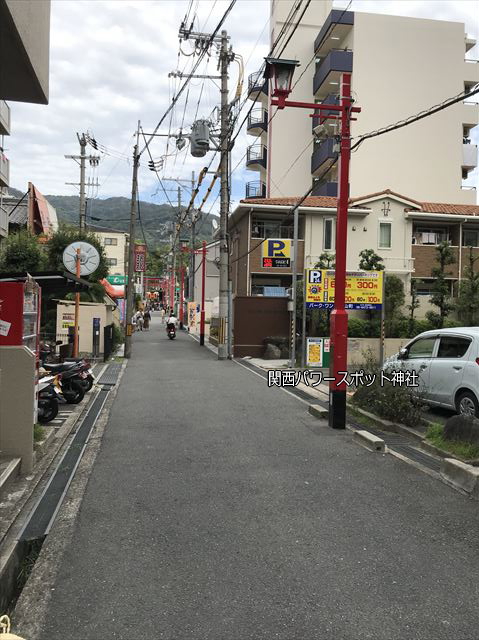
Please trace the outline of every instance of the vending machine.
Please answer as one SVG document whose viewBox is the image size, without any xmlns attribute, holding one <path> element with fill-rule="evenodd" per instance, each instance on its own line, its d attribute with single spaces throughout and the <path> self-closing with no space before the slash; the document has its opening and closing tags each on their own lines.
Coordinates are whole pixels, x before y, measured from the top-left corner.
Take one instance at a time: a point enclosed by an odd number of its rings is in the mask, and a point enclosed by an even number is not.
<svg viewBox="0 0 479 640">
<path fill-rule="evenodd" d="M 39 360 L 39 342 L 41 289 L 33 278 L 28 278 L 24 281 L 14 282 L 0 282 L 0 346 L 25 346 L 35 353 L 37 364 Z"/>
</svg>

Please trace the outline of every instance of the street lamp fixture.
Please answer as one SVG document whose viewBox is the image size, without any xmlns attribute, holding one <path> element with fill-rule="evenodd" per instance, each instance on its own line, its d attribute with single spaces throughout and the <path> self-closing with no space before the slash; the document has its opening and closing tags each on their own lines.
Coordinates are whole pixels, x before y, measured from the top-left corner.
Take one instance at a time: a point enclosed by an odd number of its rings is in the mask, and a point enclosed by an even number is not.
<svg viewBox="0 0 479 640">
<path fill-rule="evenodd" d="M 345 306 L 347 227 L 349 192 L 349 167 L 351 147 L 350 122 L 356 119 L 351 115 L 362 110 L 354 105 L 351 95 L 351 73 L 341 74 L 340 103 L 335 105 L 300 102 L 287 100 L 292 88 L 292 77 L 298 61 L 265 58 L 266 66 L 264 75 L 265 79 L 274 78 L 274 90 L 272 94 L 271 106 L 275 106 L 279 109 L 290 107 L 306 109 L 312 111 L 309 117 L 316 116 L 319 120 L 314 132 L 321 138 L 325 132 L 324 122 L 331 119 L 340 125 L 339 166 L 339 189 L 337 203 L 335 284 L 335 301 L 330 323 L 330 351 L 329 424 L 332 428 L 344 429 L 346 425 L 346 385 L 342 375 L 347 369 L 348 316 Z M 296 293 L 299 217 L 299 208 L 297 204 L 294 208 L 294 258 L 292 266 L 292 316 L 291 367 L 296 365 Z"/>
<path fill-rule="evenodd" d="M 265 80 L 274 79 L 274 84 L 272 96 L 278 98 L 278 108 L 283 109 L 285 105 L 285 101 L 291 92 L 292 88 L 292 80 L 295 67 L 299 65 L 298 60 L 289 60 L 266 57 L 265 60 L 266 65 L 264 75 Z"/>
</svg>

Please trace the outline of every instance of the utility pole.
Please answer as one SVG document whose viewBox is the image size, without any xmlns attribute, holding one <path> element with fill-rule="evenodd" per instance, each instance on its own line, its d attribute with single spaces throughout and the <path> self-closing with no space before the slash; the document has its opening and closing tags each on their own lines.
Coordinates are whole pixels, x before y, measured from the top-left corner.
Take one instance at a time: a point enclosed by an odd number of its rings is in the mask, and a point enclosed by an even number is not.
<svg viewBox="0 0 479 640">
<path fill-rule="evenodd" d="M 79 224 L 80 232 L 82 233 L 86 231 L 86 193 L 85 188 L 86 184 L 85 177 L 85 172 L 86 160 L 88 159 L 92 166 L 97 166 L 101 157 L 92 155 L 86 156 L 86 150 L 87 142 L 85 134 L 83 132 L 81 135 L 77 133 L 77 137 L 80 144 L 80 155 L 65 155 L 64 158 L 76 160 L 80 167 L 80 183 L 75 183 L 67 182 L 65 184 L 79 187 Z M 99 187 L 98 180 L 97 180 L 96 184 L 89 181 L 87 186 L 94 186 Z"/>
<path fill-rule="evenodd" d="M 220 190 L 220 222 L 219 245 L 220 254 L 219 275 L 219 323 L 218 348 L 218 359 L 223 360 L 227 358 L 226 326 L 228 315 L 228 290 L 229 268 L 229 258 L 227 238 L 228 210 L 228 162 L 229 140 L 229 117 L 228 94 L 228 65 L 229 61 L 227 33 L 224 29 L 221 33 L 220 61 L 221 77 L 221 123 L 220 146 L 221 155 L 220 172 L 221 185 Z"/>
<path fill-rule="evenodd" d="M 140 160 L 138 143 L 139 139 L 140 122 L 138 122 L 138 126 L 136 134 L 136 143 L 134 149 L 133 158 L 132 190 L 130 212 L 129 249 L 128 268 L 127 297 L 125 331 L 125 343 L 124 354 L 126 358 L 131 358 L 132 326 L 131 321 L 133 316 L 135 291 L 134 288 L 134 273 L 135 235 L 136 213 L 138 174 L 139 160 Z"/>
<path fill-rule="evenodd" d="M 196 213 L 194 208 L 195 198 L 195 173 L 196 172 L 192 171 L 192 177 L 191 181 L 192 193 L 191 222 L 191 246 L 190 269 L 189 294 L 190 292 L 189 299 L 191 302 L 195 301 L 195 247 L 196 237 L 195 239 L 196 231 Z"/>
<path fill-rule="evenodd" d="M 81 134 L 81 138 L 77 132 L 77 136 L 80 144 L 80 189 L 79 212 L 79 220 L 80 232 L 85 232 L 86 228 L 86 208 L 85 185 L 85 170 L 86 148 L 87 142 L 84 133 Z"/>
</svg>

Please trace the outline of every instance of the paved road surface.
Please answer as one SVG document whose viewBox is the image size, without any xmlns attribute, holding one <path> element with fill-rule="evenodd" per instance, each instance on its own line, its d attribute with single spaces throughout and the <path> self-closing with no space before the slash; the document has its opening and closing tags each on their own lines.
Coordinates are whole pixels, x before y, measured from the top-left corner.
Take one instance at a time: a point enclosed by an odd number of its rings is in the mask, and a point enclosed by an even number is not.
<svg viewBox="0 0 479 640">
<path fill-rule="evenodd" d="M 175 639 L 254 640 L 372 639 L 471 640 L 479 637 L 479 565 L 478 504 L 392 457 L 373 454 L 352 443 L 350 432 L 333 432 L 308 415 L 306 405 L 277 388 L 269 390 L 260 378 L 233 362 L 217 362 L 213 354 L 182 333 L 174 343 L 167 340 L 158 319 L 154 318 L 151 331 L 135 335 L 133 350 L 78 517 L 74 538 L 62 560 L 41 640 Z"/>
</svg>

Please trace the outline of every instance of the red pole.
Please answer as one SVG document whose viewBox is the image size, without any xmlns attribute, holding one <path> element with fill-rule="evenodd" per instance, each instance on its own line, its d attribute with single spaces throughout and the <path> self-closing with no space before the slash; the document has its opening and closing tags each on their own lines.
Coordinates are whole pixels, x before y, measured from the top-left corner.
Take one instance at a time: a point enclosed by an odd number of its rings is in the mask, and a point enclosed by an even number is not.
<svg viewBox="0 0 479 640">
<path fill-rule="evenodd" d="M 180 304 L 179 313 L 179 321 L 180 329 L 183 329 L 184 315 L 184 267 L 183 264 L 180 268 L 181 272 L 180 289 L 180 295 L 179 306 Z"/>
<path fill-rule="evenodd" d="M 170 278 L 170 295 L 169 306 L 172 311 L 174 309 L 175 287 L 175 276 L 173 267 L 171 267 Z"/>
<path fill-rule="evenodd" d="M 205 335 L 205 290 L 206 268 L 206 241 L 203 241 L 202 252 L 202 300 L 201 304 L 200 327 L 200 345 L 204 345 Z"/>
<path fill-rule="evenodd" d="M 345 308 L 346 265 L 347 243 L 347 231 L 349 188 L 349 168 L 351 148 L 350 134 L 351 96 L 351 74 L 342 74 L 341 83 L 341 139 L 339 173 L 339 186 L 336 233 L 335 292 L 334 310 L 331 315 L 330 331 L 331 345 L 330 376 L 334 380 L 330 382 L 329 393 L 329 426 L 336 429 L 345 429 L 346 423 L 346 383 L 337 384 L 343 376 L 338 372 L 347 372 L 348 316 Z"/>
<path fill-rule="evenodd" d="M 73 356 L 74 358 L 78 357 L 79 349 L 79 319 L 80 297 L 80 293 L 76 291 L 75 297 L 74 330 Z M 81 252 L 80 248 L 77 248 L 76 253 L 76 277 L 80 279 L 81 271 Z"/>
</svg>

